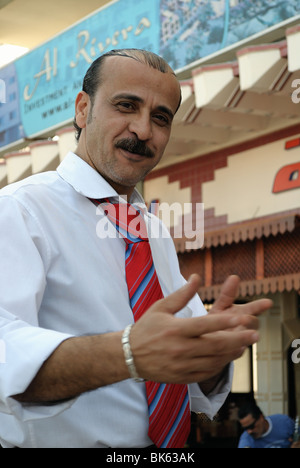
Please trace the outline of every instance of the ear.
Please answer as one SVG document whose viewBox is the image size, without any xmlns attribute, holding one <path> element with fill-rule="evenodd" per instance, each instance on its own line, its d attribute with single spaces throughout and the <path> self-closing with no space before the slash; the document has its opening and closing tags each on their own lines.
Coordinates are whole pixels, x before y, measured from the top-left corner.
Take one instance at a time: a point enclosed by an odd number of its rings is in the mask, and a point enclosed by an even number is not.
<svg viewBox="0 0 300 468">
<path fill-rule="evenodd" d="M 76 122 L 78 126 L 82 129 L 86 127 L 86 124 L 89 113 L 90 105 L 90 100 L 89 96 L 86 92 L 82 91 L 77 95 L 77 97 L 75 103 L 75 110 Z"/>
</svg>

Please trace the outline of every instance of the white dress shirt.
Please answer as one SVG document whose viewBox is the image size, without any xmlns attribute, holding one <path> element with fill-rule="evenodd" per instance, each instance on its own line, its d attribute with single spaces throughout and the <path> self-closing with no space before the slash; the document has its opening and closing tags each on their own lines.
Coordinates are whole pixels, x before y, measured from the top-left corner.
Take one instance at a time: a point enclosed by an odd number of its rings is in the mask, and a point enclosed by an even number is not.
<svg viewBox="0 0 300 468">
<path fill-rule="evenodd" d="M 93 169 L 73 153 L 69 153 L 55 172 L 42 173 L 0 190 L 0 340 L 5 346 L 5 363 L 0 363 L 0 444 L 5 447 L 42 448 L 144 447 L 153 444 L 148 437 L 148 415 L 144 384 L 127 380 L 89 392 L 67 402 L 52 405 L 20 404 L 11 395 L 23 393 L 36 375 L 43 363 L 63 341 L 71 337 L 90 334 L 101 334 L 122 330 L 133 321 L 125 278 L 125 242 L 121 239 L 101 236 L 100 211 L 87 198 L 100 198 L 117 196 L 115 190 Z M 151 232 L 162 231 L 164 236 L 149 236 L 156 269 L 164 294 L 168 295 L 183 285 L 173 241 L 158 219 L 148 213 L 141 196 L 135 190 L 131 203 L 142 204 L 146 223 Z M 205 398 L 197 384 L 189 385 L 191 408 L 213 417 L 223 403 L 230 390 L 231 374 L 221 389 Z M 185 316 L 198 316 L 207 313 L 197 295 L 181 313 Z"/>
</svg>

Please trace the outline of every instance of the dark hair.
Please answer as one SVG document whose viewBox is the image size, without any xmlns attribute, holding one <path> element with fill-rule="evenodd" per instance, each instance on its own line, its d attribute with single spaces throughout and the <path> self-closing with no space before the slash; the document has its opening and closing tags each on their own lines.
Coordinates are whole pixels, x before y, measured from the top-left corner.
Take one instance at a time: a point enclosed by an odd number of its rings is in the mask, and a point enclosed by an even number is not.
<svg viewBox="0 0 300 468">
<path fill-rule="evenodd" d="M 239 419 L 243 419 L 244 418 L 250 414 L 252 415 L 254 419 L 257 419 L 263 414 L 261 410 L 257 405 L 255 402 L 250 401 L 250 402 L 245 403 L 239 410 L 238 413 L 238 417 Z"/>
<path fill-rule="evenodd" d="M 127 57 L 133 59 L 149 66 L 163 73 L 172 73 L 175 77 L 175 73 L 165 60 L 156 54 L 152 52 L 140 49 L 116 49 L 108 52 L 96 59 L 91 65 L 87 71 L 83 81 L 83 85 L 82 90 L 86 92 L 89 96 L 93 105 L 95 95 L 100 85 L 101 85 L 103 64 L 106 58 L 112 56 L 118 56 Z M 73 123 L 76 131 L 76 140 L 79 141 L 82 129 L 76 124 L 76 116 Z M 177 111 L 181 103 L 181 96 L 180 100 Z"/>
</svg>

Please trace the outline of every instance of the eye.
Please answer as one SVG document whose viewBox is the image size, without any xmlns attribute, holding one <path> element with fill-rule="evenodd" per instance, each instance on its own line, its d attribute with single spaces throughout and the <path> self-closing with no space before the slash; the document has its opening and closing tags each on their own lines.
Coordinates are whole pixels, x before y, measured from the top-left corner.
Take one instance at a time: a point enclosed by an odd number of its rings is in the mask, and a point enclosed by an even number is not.
<svg viewBox="0 0 300 468">
<path fill-rule="evenodd" d="M 135 107 L 133 103 L 128 101 L 124 101 L 117 103 L 116 106 L 117 107 L 122 111 L 129 111 L 134 110 Z"/>
<path fill-rule="evenodd" d="M 156 114 L 154 115 L 153 116 L 154 121 L 155 120 L 158 125 L 163 126 L 169 126 L 171 123 L 170 118 L 167 116 L 163 114 Z"/>
</svg>

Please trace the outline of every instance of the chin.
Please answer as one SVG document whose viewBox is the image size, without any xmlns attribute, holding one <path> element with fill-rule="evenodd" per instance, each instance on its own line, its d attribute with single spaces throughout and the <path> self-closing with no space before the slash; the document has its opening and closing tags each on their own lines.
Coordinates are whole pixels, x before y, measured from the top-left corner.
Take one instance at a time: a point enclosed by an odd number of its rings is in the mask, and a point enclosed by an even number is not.
<svg viewBox="0 0 300 468">
<path fill-rule="evenodd" d="M 115 174 L 115 177 L 112 177 L 111 181 L 112 180 L 116 183 L 125 187 L 129 188 L 134 187 L 138 183 L 146 176 L 148 172 L 145 171 L 143 174 L 133 174 L 131 173 L 119 175 Z"/>
</svg>

